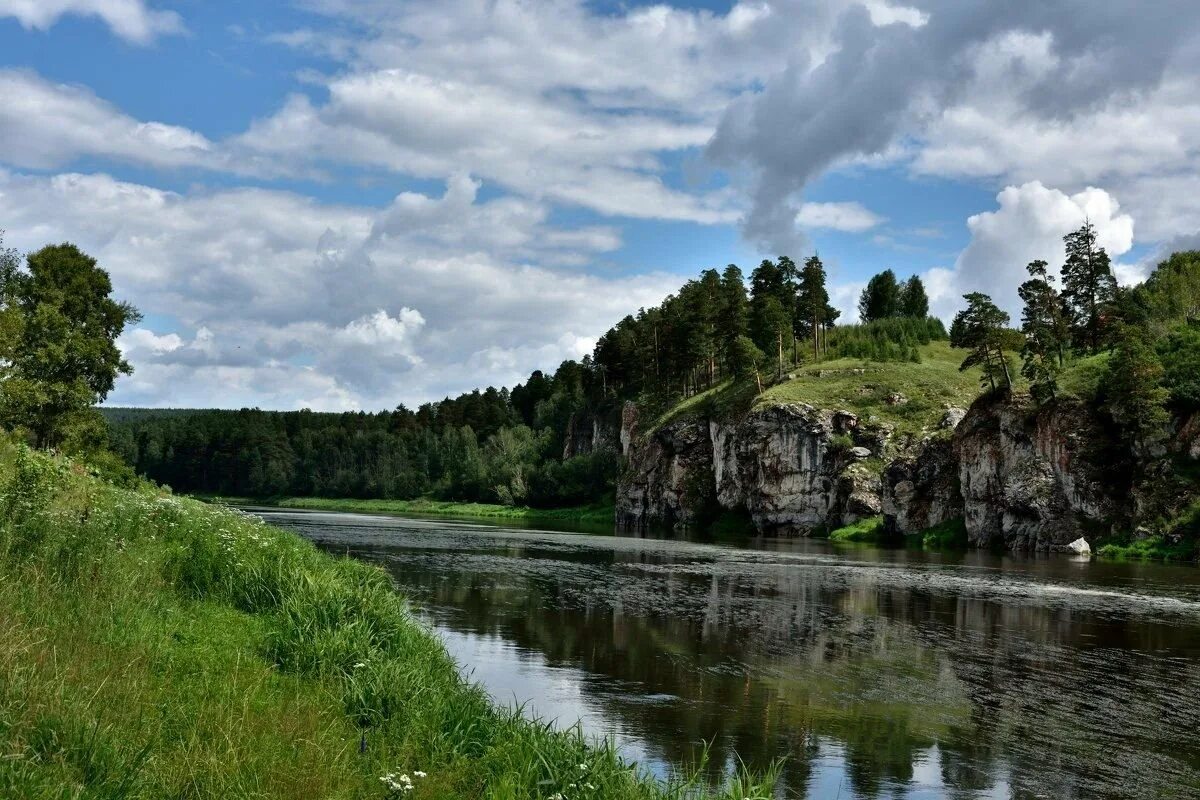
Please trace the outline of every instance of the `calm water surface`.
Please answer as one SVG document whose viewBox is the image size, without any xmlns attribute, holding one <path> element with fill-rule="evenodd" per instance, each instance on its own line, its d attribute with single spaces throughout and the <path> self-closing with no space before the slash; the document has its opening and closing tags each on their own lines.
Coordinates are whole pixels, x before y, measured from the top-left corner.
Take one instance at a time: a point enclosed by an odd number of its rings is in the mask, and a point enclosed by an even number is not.
<svg viewBox="0 0 1200 800">
<path fill-rule="evenodd" d="M 1062 557 L 1016 558 L 979 553 L 942 555 L 900 550 L 841 549 L 815 541 L 755 539 L 740 547 L 648 538 L 566 534 L 451 521 L 260 509 L 256 512 L 331 549 L 382 563 L 462 664 L 500 702 L 525 703 L 530 712 L 616 740 L 628 758 L 661 775 L 697 757 L 702 741 L 709 742 L 713 781 L 741 760 L 755 768 L 784 757 L 782 796 L 817 798 L 1200 798 L 1200 571 L 1192 567 L 1098 563 Z"/>
</svg>

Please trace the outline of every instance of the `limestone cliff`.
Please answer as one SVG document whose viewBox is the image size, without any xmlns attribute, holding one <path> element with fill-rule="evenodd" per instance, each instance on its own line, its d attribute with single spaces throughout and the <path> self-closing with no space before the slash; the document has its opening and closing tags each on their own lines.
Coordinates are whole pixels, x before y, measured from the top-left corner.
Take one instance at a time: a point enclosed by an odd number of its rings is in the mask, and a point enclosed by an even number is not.
<svg viewBox="0 0 1200 800">
<path fill-rule="evenodd" d="M 1038 410 L 1025 395 L 985 397 L 975 402 L 950 437 L 928 440 L 914 458 L 892 462 L 883 473 L 885 528 L 900 534 L 913 534 L 945 520 L 962 517 L 971 543 L 980 546 L 998 545 L 1014 550 L 1062 550 L 1079 537 L 1091 537 L 1112 523 L 1126 489 L 1114 483 L 1111 470 L 1116 443 L 1114 432 L 1099 413 L 1082 402 L 1064 401 Z"/>
<path fill-rule="evenodd" d="M 628 463 L 617 491 L 617 522 L 632 527 L 690 525 L 720 510 L 745 510 L 760 531 L 802 534 L 846 524 L 880 512 L 878 473 L 859 462 L 883 456 L 891 431 L 883 426 L 865 423 L 851 412 L 815 408 L 801 403 L 756 408 L 740 420 L 726 421 L 697 418 L 672 422 L 645 436 L 636 435 L 636 415 L 626 409 L 621 437 Z"/>
</svg>

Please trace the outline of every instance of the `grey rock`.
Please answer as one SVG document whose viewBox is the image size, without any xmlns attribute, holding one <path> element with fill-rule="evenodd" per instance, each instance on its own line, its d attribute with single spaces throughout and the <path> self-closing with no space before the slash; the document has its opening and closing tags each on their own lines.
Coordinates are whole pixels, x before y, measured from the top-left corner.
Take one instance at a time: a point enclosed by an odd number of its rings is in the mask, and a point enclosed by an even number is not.
<svg viewBox="0 0 1200 800">
<path fill-rule="evenodd" d="M 939 430 L 954 430 L 967 414 L 966 409 L 953 406 L 948 406 L 938 424 Z"/>
</svg>

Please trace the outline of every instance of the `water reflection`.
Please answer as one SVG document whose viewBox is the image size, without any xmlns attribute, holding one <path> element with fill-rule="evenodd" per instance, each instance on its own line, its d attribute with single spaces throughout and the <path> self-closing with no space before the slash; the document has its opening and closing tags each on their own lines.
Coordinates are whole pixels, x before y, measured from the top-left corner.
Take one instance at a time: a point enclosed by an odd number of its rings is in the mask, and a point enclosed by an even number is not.
<svg viewBox="0 0 1200 800">
<path fill-rule="evenodd" d="M 711 742 L 711 777 L 716 781 L 740 759 L 758 768 L 783 756 L 786 796 L 945 798 L 1010 797 L 1200 797 L 1200 575 L 1194 568 L 1076 563 L 1063 559 L 1010 559 L 975 553 L 948 558 L 907 551 L 835 550 L 816 542 L 767 541 L 750 550 L 621 537 L 576 536 L 442 522 L 314 513 L 269 515 L 331 548 L 382 561 L 466 667 L 501 701 L 530 701 L 536 713 L 615 737 L 627 754 L 659 773 L 697 757 L 700 741 Z"/>
</svg>

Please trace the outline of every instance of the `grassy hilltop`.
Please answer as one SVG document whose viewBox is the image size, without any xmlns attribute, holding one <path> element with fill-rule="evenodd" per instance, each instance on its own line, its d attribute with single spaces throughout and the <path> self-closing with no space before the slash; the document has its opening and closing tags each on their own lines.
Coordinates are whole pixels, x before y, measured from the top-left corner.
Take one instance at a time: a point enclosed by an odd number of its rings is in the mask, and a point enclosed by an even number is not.
<svg viewBox="0 0 1200 800">
<path fill-rule="evenodd" d="M 120 489 L 75 463 L 4 444 L 0 448 L 0 798 L 448 798 L 612 800 L 695 797 L 766 798 L 769 787 L 737 780 L 722 794 L 653 782 L 638 775 L 607 749 L 492 706 L 484 692 L 462 678 L 439 640 L 415 621 L 381 569 L 328 556 L 297 537 L 233 510 L 170 496 L 146 484 Z"/>
</svg>

